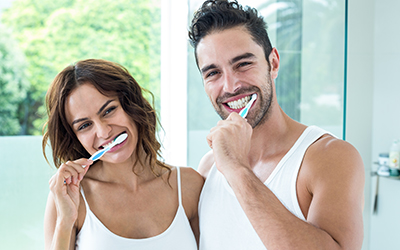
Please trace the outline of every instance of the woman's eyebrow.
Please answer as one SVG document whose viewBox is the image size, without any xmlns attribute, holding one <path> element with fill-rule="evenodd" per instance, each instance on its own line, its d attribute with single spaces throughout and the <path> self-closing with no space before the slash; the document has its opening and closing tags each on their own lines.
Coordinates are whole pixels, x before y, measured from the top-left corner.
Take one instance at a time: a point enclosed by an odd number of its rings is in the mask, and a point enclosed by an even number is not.
<svg viewBox="0 0 400 250">
<path fill-rule="evenodd" d="M 111 99 L 109 100 L 104 103 L 96 114 L 99 115 L 108 105 L 110 103 L 116 99 Z M 71 124 L 72 127 L 74 124 L 90 119 L 86 117 L 87 118 L 79 118 L 74 120 Z"/>
<path fill-rule="evenodd" d="M 98 115 L 106 108 L 108 104 L 115 100 L 116 99 L 111 99 L 107 101 L 106 100 L 105 104 L 102 105 L 102 106 L 96 114 Z"/>
<path fill-rule="evenodd" d="M 77 123 L 87 120 L 89 119 L 87 118 L 79 118 L 81 119 L 77 119 L 72 122 L 71 125 L 72 126 Z"/>
</svg>

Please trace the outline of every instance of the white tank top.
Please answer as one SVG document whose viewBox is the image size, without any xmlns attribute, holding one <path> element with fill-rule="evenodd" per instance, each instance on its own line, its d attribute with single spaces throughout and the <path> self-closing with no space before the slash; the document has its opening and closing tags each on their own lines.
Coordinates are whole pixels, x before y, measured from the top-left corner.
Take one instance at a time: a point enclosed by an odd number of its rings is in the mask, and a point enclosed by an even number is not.
<svg viewBox="0 0 400 250">
<path fill-rule="evenodd" d="M 86 215 L 84 223 L 76 239 L 76 249 L 89 250 L 108 250 L 112 249 L 125 250 L 155 250 L 159 249 L 166 250 L 197 250 L 197 244 L 192 230 L 182 204 L 181 185 L 180 170 L 177 166 L 177 179 L 178 187 L 179 205 L 174 219 L 170 226 L 162 233 L 153 237 L 142 239 L 134 239 L 121 237 L 111 232 L 94 214 L 89 207 L 82 189 L 81 190 L 85 203 L 86 209 Z"/>
<path fill-rule="evenodd" d="M 263 244 L 240 205 L 233 191 L 224 176 L 217 169 L 214 164 L 210 171 L 206 180 L 200 197 L 199 206 L 200 230 L 200 250 L 223 250 L 221 249 L 238 250 L 248 249 L 255 250 L 267 250 Z M 296 183 L 298 174 L 305 152 L 310 145 L 327 132 L 315 126 L 311 126 L 306 128 L 293 146 L 281 160 L 268 178 L 264 183 L 278 198 L 287 209 L 300 219 L 305 220 L 300 208 L 297 198 Z"/>
</svg>

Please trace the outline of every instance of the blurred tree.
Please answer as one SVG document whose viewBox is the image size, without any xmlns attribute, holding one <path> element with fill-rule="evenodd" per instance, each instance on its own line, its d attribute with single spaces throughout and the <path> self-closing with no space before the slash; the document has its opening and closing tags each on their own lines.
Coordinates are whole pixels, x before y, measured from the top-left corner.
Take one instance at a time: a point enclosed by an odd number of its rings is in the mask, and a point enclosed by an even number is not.
<svg viewBox="0 0 400 250">
<path fill-rule="evenodd" d="M 25 54 L 28 65 L 27 73 L 30 85 L 26 95 L 27 111 L 21 125 L 23 134 L 41 134 L 41 129 L 46 118 L 45 113 L 44 100 L 47 88 L 58 72 L 68 65 L 80 60 L 90 58 L 100 58 L 116 62 L 127 68 L 141 86 L 151 91 L 155 96 L 155 108 L 159 110 L 160 74 L 160 25 L 161 13 L 159 0 L 61 0 L 57 1 L 49 0 L 36 1 L 32 0 L 15 0 L 12 6 L 2 14 L 2 22 L 12 29 L 13 34 Z"/>
<path fill-rule="evenodd" d="M 17 42 L 11 38 L 11 32 L 0 23 L 0 135 L 16 135 L 20 133 L 21 129 L 20 122 L 20 112 L 23 107 L 24 100 L 26 96 L 27 83 L 25 73 L 26 66 L 24 57 L 22 52 L 18 49 Z"/>
</svg>

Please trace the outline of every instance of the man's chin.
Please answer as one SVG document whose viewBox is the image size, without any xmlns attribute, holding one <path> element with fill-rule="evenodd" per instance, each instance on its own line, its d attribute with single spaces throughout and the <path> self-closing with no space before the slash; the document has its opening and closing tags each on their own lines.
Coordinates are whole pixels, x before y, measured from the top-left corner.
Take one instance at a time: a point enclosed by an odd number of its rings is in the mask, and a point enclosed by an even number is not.
<svg viewBox="0 0 400 250">
<path fill-rule="evenodd" d="M 217 109 L 214 105 L 214 108 L 217 113 L 221 118 L 223 120 L 227 119 L 227 118 L 230 114 L 235 112 L 236 113 L 240 113 L 238 112 L 240 111 L 236 112 L 231 109 L 229 111 L 224 107 L 220 107 L 219 105 Z"/>
<path fill-rule="evenodd" d="M 223 111 L 219 110 L 216 110 L 217 114 L 221 117 L 222 120 L 228 119 L 227 118 L 230 114 L 230 112 Z"/>
</svg>

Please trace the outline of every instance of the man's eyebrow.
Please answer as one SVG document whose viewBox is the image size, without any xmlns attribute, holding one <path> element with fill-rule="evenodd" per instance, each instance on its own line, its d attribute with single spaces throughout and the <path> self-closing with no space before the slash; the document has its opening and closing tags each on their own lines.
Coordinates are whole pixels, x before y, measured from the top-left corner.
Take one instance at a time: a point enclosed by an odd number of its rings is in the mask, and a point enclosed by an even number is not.
<svg viewBox="0 0 400 250">
<path fill-rule="evenodd" d="M 208 71 L 208 70 L 217 68 L 218 67 L 214 64 L 209 64 L 211 65 L 206 66 L 201 69 L 201 73 L 203 74 Z"/>
<path fill-rule="evenodd" d="M 252 53 L 249 52 L 235 57 L 228 62 L 232 65 L 237 62 L 243 59 L 253 58 L 257 57 Z M 203 74 L 208 71 L 208 70 L 217 68 L 217 66 L 215 64 L 211 64 L 206 66 L 201 69 L 201 73 Z"/>
<path fill-rule="evenodd" d="M 245 53 L 241 55 L 237 56 L 230 60 L 230 63 L 231 65 L 243 59 L 253 58 L 257 57 L 252 53 L 248 52 L 249 53 Z"/>
<path fill-rule="evenodd" d="M 109 100 L 104 103 L 96 114 L 99 115 L 107 106 L 107 105 L 113 101 L 115 100 L 113 99 L 111 99 Z M 80 118 L 73 121 L 71 125 L 72 127 L 74 124 L 90 119 L 86 117 L 87 118 Z"/>
</svg>

